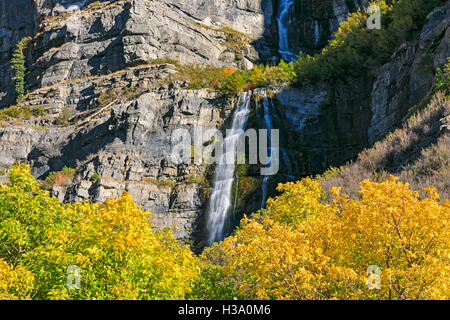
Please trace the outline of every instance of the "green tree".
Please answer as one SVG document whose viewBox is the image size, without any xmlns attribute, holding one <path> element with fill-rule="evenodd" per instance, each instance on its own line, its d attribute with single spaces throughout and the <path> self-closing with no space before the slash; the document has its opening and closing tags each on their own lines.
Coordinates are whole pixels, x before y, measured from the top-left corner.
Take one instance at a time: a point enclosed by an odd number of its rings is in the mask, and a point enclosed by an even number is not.
<svg viewBox="0 0 450 320">
<path fill-rule="evenodd" d="M 447 63 L 444 67 L 444 71 L 440 68 L 436 68 L 435 79 L 435 91 L 437 91 L 441 90 L 448 96 L 450 93 L 449 80 L 450 62 L 450 58 L 448 58 L 449 63 Z"/>
<path fill-rule="evenodd" d="M 15 81 L 16 97 L 19 102 L 24 96 L 25 90 L 24 92 L 26 67 L 25 65 L 26 59 L 24 53 L 24 51 L 28 45 L 31 39 L 28 37 L 24 37 L 16 46 L 16 48 L 13 54 L 13 57 L 11 61 L 12 68 L 15 72 L 13 79 Z"/>
</svg>

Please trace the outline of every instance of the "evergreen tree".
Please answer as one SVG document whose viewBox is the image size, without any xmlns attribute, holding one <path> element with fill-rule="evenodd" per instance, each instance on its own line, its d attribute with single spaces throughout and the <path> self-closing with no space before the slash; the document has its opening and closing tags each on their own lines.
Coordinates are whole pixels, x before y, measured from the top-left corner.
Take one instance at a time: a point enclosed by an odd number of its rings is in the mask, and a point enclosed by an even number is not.
<svg viewBox="0 0 450 320">
<path fill-rule="evenodd" d="M 25 65 L 26 59 L 23 51 L 25 50 L 31 38 L 26 37 L 21 40 L 16 46 L 13 56 L 12 61 L 11 59 L 12 68 L 15 72 L 13 79 L 16 85 L 16 91 L 17 101 L 21 100 L 24 96 L 24 92 L 25 76 L 26 69 Z"/>
</svg>

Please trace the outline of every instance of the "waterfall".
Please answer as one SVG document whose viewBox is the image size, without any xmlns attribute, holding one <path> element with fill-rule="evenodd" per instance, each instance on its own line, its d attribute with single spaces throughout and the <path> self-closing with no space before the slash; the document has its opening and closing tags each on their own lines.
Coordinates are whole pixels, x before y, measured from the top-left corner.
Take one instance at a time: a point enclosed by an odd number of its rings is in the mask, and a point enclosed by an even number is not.
<svg viewBox="0 0 450 320">
<path fill-rule="evenodd" d="M 279 37 L 279 52 L 282 58 L 286 61 L 293 61 L 298 57 L 294 53 L 290 52 L 289 46 L 288 31 L 288 25 L 290 21 L 289 16 L 289 12 L 294 3 L 294 0 L 280 0 L 279 14 L 277 18 Z"/>
<path fill-rule="evenodd" d="M 291 180 L 295 178 L 292 174 L 292 170 L 293 170 L 291 161 L 290 160 L 290 154 L 284 149 L 282 149 L 283 161 L 286 167 L 287 172 L 286 177 Z"/>
<path fill-rule="evenodd" d="M 269 158 L 270 156 L 270 160 L 269 165 L 270 167 L 274 159 L 273 158 L 273 154 L 274 154 L 273 150 L 271 133 L 272 127 L 270 109 L 269 102 L 273 101 L 272 100 L 268 98 L 266 89 L 265 91 L 264 89 L 263 107 L 264 113 L 264 121 L 268 134 L 268 149 L 270 153 Z M 262 188 L 262 197 L 261 208 L 264 208 L 268 197 L 268 183 L 270 176 L 265 176 L 263 181 Z"/>
<path fill-rule="evenodd" d="M 317 20 L 315 20 L 315 34 L 314 38 L 315 43 L 313 44 L 317 45 L 319 43 L 320 39 L 320 30 L 319 25 Z"/>
<path fill-rule="evenodd" d="M 236 151 L 238 142 L 246 125 L 250 111 L 251 92 L 245 92 L 240 97 L 237 108 L 233 116 L 232 127 L 224 141 L 222 146 L 226 146 L 226 150 L 223 152 L 221 161 L 217 165 L 215 170 L 213 191 L 210 198 L 207 211 L 208 223 L 208 244 L 210 245 L 215 242 L 223 240 L 225 236 L 225 224 L 232 202 L 232 187 L 234 179 L 236 160 Z M 232 163 L 227 163 L 227 159 L 233 159 Z"/>
</svg>

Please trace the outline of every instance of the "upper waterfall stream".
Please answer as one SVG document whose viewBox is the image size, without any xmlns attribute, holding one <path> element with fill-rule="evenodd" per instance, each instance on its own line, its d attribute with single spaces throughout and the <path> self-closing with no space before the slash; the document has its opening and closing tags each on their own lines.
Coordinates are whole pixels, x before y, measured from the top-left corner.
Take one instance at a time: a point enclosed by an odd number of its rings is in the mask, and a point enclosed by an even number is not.
<svg viewBox="0 0 450 320">
<path fill-rule="evenodd" d="M 289 33 L 288 29 L 290 21 L 290 16 L 289 12 L 294 4 L 294 0 L 281 0 L 280 2 L 279 13 L 277 19 L 279 38 L 279 52 L 283 60 L 288 61 L 294 61 L 298 56 L 290 51 L 289 40 L 289 36 L 288 38 Z"/>
</svg>

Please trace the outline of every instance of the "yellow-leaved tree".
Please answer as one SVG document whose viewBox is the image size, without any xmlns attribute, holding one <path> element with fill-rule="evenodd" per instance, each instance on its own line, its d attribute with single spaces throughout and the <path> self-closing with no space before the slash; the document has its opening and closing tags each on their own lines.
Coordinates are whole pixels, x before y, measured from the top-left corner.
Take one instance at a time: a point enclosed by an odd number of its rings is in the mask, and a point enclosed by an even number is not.
<svg viewBox="0 0 450 320">
<path fill-rule="evenodd" d="M 2 276 L 0 283 L 0 294 L 8 298 L 61 299 L 183 299 L 190 291 L 191 282 L 198 276 L 199 263 L 188 247 L 178 243 L 169 231 L 159 232 L 153 231 L 149 220 L 150 212 L 146 212 L 137 207 L 130 194 L 124 192 L 123 196 L 116 200 L 109 200 L 100 205 L 88 202 L 72 204 L 65 204 L 49 196 L 49 192 L 41 190 L 31 174 L 28 165 L 12 166 L 10 173 L 10 185 L 0 185 L 0 240 L 2 244 L 0 251 L 0 269 Z M 14 275 L 21 273 L 19 279 Z"/>
<path fill-rule="evenodd" d="M 280 196 L 269 200 L 267 208 L 249 218 L 244 218 L 240 228 L 230 237 L 206 250 L 200 258 L 193 255 L 187 246 L 180 245 L 168 231 L 158 232 L 152 230 L 149 220 L 150 213 L 140 210 L 126 191 L 118 200 L 109 200 L 102 204 L 83 203 L 65 204 L 52 197 L 37 184 L 26 165 L 11 167 L 8 186 L 0 183 L 0 299 L 231 299 L 235 297 L 245 299 L 450 299 L 450 226 L 450 202 L 441 200 L 433 188 L 427 188 L 423 197 L 393 176 L 381 184 L 363 180 L 360 190 L 360 199 L 350 199 L 338 189 L 332 189 L 333 201 L 328 204 L 318 181 L 308 179 L 279 186 Z M 373 275 L 368 274 L 368 268 L 380 270 L 380 287 L 374 285 Z"/>
<path fill-rule="evenodd" d="M 19 266 L 15 268 L 10 265 L 0 258 L 0 300 L 31 299 L 31 294 L 33 286 L 34 277 L 25 267 Z"/>
<path fill-rule="evenodd" d="M 439 197 L 433 189 L 427 189 L 428 196 L 422 199 L 417 192 L 411 191 L 407 185 L 392 177 L 383 183 L 361 182 L 360 199 L 352 200 L 345 195 L 340 195 L 338 189 L 333 190 L 335 196 L 332 204 L 324 205 L 319 202 L 321 190 L 318 182 L 308 179 L 278 187 L 284 193 L 279 197 L 269 201 L 268 209 L 251 219 L 245 218 L 240 228 L 222 243 L 205 251 L 204 258 L 211 263 L 207 268 L 219 268 L 222 274 L 218 282 L 229 288 L 228 293 L 241 298 L 270 299 L 448 299 L 450 295 L 449 238 L 450 205 L 448 201 L 439 202 Z M 369 289 L 368 280 L 373 278 L 368 273 L 369 266 L 377 266 L 381 271 L 381 289 Z M 203 290 L 209 287 L 202 283 Z"/>
</svg>

